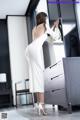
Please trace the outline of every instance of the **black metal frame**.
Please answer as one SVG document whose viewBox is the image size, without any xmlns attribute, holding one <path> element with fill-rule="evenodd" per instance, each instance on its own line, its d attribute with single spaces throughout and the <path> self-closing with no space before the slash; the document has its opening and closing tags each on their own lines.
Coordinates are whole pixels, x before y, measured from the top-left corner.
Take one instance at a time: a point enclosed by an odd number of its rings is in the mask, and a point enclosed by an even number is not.
<svg viewBox="0 0 80 120">
<path fill-rule="evenodd" d="M 25 89 L 19 90 L 17 90 L 17 85 L 23 81 L 20 81 L 16 83 L 15 84 L 15 95 L 16 105 L 16 109 L 18 107 L 17 96 L 26 95 L 26 102 L 27 100 L 27 94 L 31 94 L 32 98 L 32 103 L 26 104 L 22 104 L 22 106 L 25 105 L 33 105 L 34 108 L 34 94 L 29 91 L 29 87 L 27 90 L 26 86 L 26 82 L 29 82 L 29 79 L 27 79 L 23 82 L 25 82 Z"/>
<path fill-rule="evenodd" d="M 29 15 L 33 14 L 33 12 L 37 6 L 40 0 L 31 0 L 29 4 L 28 8 L 25 14 L 27 16 L 31 16 Z"/>
<path fill-rule="evenodd" d="M 35 10 L 40 0 L 31 0 L 27 10 L 25 14 L 27 23 L 28 33 L 28 43 L 29 45 L 32 41 L 32 32 L 31 32 L 33 27 L 34 13 Z"/>
</svg>

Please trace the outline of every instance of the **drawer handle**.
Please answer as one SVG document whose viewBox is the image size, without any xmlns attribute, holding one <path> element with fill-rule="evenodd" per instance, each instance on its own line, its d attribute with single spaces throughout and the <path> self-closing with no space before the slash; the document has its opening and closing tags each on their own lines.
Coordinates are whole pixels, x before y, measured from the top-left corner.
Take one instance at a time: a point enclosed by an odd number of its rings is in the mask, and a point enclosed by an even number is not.
<svg viewBox="0 0 80 120">
<path fill-rule="evenodd" d="M 51 80 L 55 79 L 55 78 L 60 76 L 64 74 L 61 74 L 56 76 L 52 78 L 51 79 Z"/>
<path fill-rule="evenodd" d="M 65 88 L 61 88 L 61 89 L 52 90 L 52 92 L 58 91 L 63 89 Z"/>
<path fill-rule="evenodd" d="M 50 69 L 56 65 L 60 62 L 62 61 L 59 61 L 53 65 L 49 67 Z"/>
</svg>

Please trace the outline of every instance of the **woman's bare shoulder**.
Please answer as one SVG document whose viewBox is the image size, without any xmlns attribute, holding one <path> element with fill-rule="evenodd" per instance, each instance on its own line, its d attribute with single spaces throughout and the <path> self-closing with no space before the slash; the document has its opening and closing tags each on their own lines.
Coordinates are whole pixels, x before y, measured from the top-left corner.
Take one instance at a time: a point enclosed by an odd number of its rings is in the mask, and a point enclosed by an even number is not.
<svg viewBox="0 0 80 120">
<path fill-rule="evenodd" d="M 33 28 L 33 30 L 35 30 L 41 27 L 44 27 L 44 23 L 42 23 L 38 25 Z"/>
</svg>

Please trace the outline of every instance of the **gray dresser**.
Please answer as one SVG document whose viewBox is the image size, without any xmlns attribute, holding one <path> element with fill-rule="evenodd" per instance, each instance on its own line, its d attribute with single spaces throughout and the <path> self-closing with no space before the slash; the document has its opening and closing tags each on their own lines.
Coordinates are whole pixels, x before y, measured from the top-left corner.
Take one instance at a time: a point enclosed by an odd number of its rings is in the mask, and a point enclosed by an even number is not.
<svg viewBox="0 0 80 120">
<path fill-rule="evenodd" d="M 60 61 L 59 61 L 53 65 L 46 68 L 44 72 L 45 84 L 45 102 L 48 104 L 58 105 L 62 106 L 66 108 L 71 112 L 71 106 L 74 105 L 80 105 L 80 57 L 66 57 L 68 58 L 64 58 Z"/>
</svg>

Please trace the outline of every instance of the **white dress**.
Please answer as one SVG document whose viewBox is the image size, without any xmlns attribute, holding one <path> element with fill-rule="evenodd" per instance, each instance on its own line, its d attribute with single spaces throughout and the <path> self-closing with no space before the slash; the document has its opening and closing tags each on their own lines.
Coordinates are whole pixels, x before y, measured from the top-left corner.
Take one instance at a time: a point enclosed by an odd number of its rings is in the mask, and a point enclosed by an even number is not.
<svg viewBox="0 0 80 120">
<path fill-rule="evenodd" d="M 42 35 L 38 38 L 33 41 L 32 43 L 27 46 L 26 51 L 26 58 L 28 63 L 29 69 L 29 86 L 30 92 L 44 92 L 44 72 L 43 72 L 45 68 L 44 67 L 43 51 L 42 46 L 45 41 L 49 42 L 50 43 L 54 43 L 52 42 L 60 37 L 60 33 L 59 30 L 58 30 L 54 32 L 50 29 L 51 30 L 48 30 Z M 49 33 L 51 35 L 52 39 L 48 39 L 47 34 L 45 33 Z"/>
</svg>

